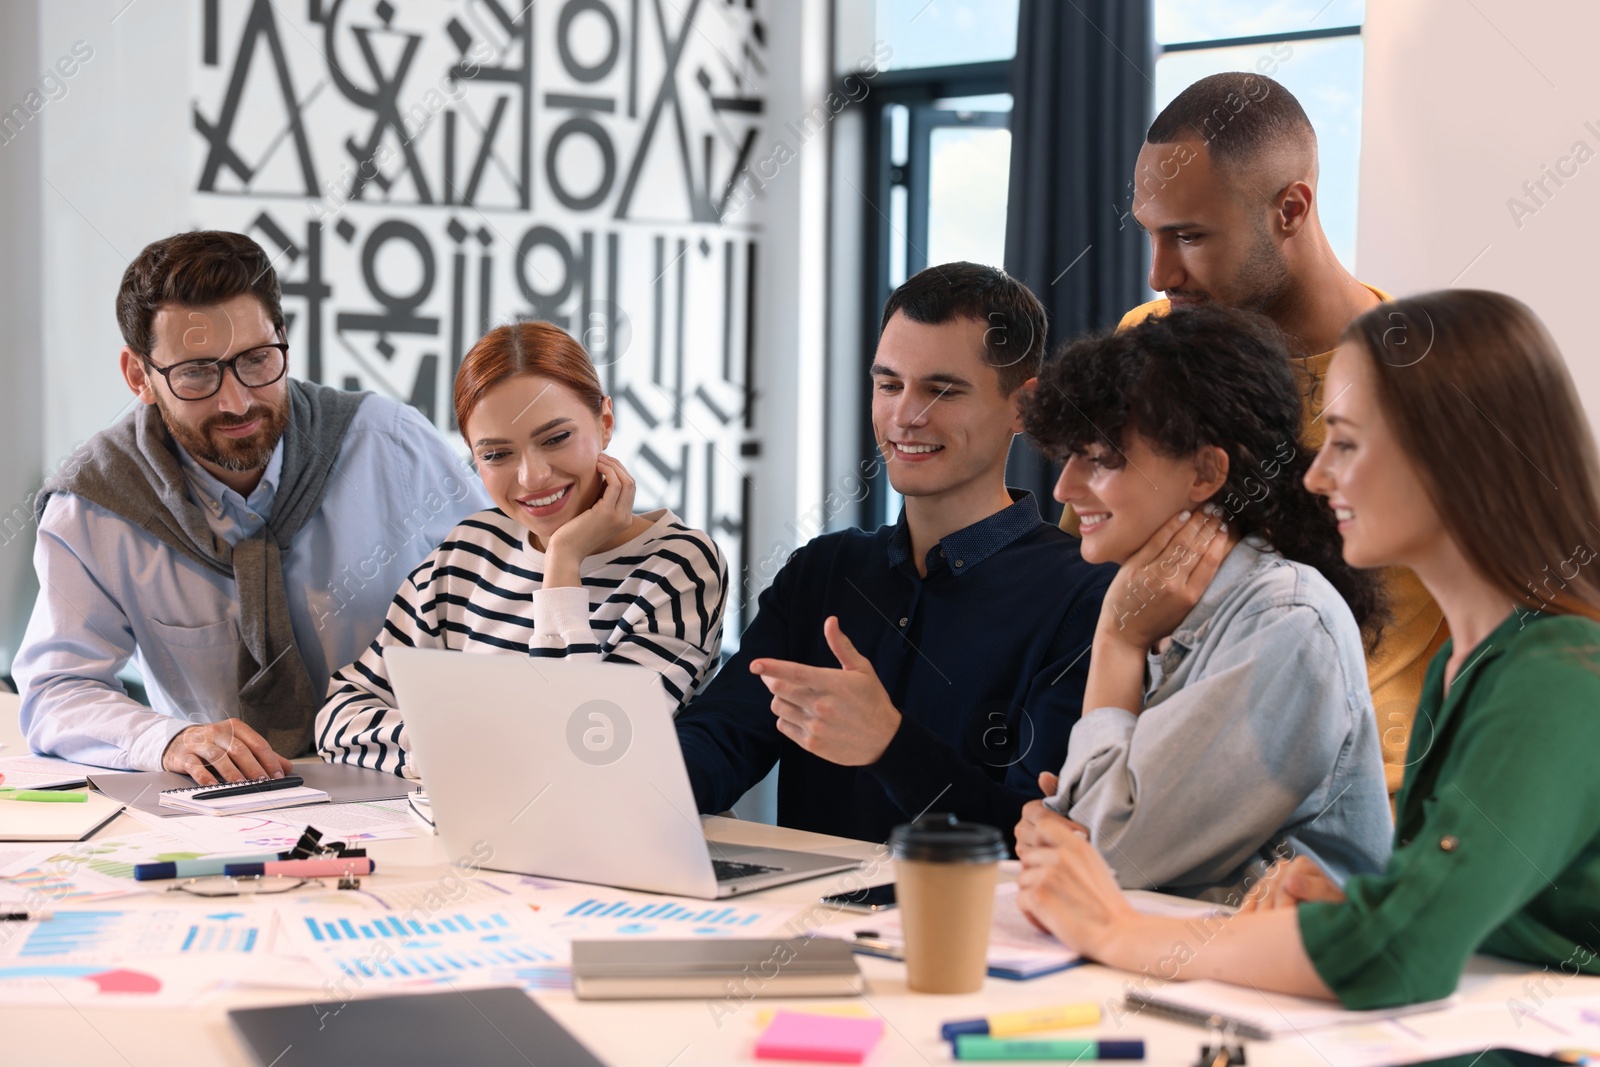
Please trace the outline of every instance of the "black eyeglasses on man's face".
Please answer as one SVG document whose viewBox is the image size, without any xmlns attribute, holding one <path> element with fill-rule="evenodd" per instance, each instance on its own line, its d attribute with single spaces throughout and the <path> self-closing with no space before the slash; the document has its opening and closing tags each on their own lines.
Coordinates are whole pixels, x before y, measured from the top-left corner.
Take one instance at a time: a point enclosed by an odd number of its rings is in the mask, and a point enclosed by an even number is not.
<svg viewBox="0 0 1600 1067">
<path fill-rule="evenodd" d="M 208 399 L 220 390 L 225 371 L 231 370 L 243 386 L 254 389 L 264 387 L 279 381 L 287 373 L 287 343 L 270 343 L 253 347 L 226 359 L 200 359 L 181 362 L 167 367 L 157 366 L 149 356 L 140 357 L 148 368 L 163 376 L 174 395 L 183 400 L 194 401 Z"/>
</svg>

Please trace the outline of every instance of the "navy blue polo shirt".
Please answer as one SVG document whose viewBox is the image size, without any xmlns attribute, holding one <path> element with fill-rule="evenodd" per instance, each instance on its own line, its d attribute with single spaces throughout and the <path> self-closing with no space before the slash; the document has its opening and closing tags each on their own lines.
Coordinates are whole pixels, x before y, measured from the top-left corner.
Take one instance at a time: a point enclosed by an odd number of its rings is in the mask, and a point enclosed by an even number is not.
<svg viewBox="0 0 1600 1067">
<path fill-rule="evenodd" d="M 738 652 L 678 716 L 677 731 L 700 812 L 726 811 L 778 763 L 778 823 L 786 827 L 882 842 L 894 826 L 932 809 L 1000 828 L 1009 841 L 1023 804 L 1040 796 L 1038 773 L 1060 771 L 1081 706 L 1092 639 L 1102 599 L 1116 568 L 1083 561 L 1076 539 L 1042 520 L 1031 493 L 1012 490 L 1012 505 L 944 538 L 927 552 L 925 579 L 912 564 L 906 519 L 874 531 L 854 529 L 820 536 L 795 552 L 762 595 Z M 777 730 L 769 690 L 748 668 L 759 657 L 838 668 L 822 630 L 830 614 L 874 669 L 903 718 L 897 733 L 876 764 L 841 767 L 806 752 Z"/>
</svg>

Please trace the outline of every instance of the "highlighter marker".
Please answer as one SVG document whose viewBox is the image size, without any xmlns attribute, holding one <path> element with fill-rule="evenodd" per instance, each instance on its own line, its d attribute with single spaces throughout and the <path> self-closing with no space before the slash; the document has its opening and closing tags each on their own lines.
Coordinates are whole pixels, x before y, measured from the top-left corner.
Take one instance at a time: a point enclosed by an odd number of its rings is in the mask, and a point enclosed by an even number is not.
<svg viewBox="0 0 1600 1067">
<path fill-rule="evenodd" d="M 1102 1016 L 1097 1003 L 1080 1003 L 994 1014 L 983 1018 L 948 1022 L 941 1026 L 941 1039 L 953 1041 L 962 1033 L 1003 1037 L 1097 1024 Z"/>
<path fill-rule="evenodd" d="M 960 1034 L 955 1038 L 955 1058 L 959 1060 L 1024 1061 L 1062 1060 L 1069 1061 L 1096 1060 L 1142 1060 L 1146 1057 L 1144 1040 L 1034 1040 L 998 1038 L 984 1035 Z"/>
<path fill-rule="evenodd" d="M 292 860 L 269 862 L 228 863 L 225 867 L 222 874 L 233 876 L 285 875 L 295 877 L 335 877 L 348 874 L 363 875 L 373 873 L 375 865 L 370 857 L 328 858 Z"/>
<path fill-rule="evenodd" d="M 136 864 L 133 869 L 136 881 L 223 875 L 227 866 L 235 864 L 275 862 L 280 858 L 277 852 L 259 853 L 206 857 L 184 860 Z"/>
<path fill-rule="evenodd" d="M 86 803 L 89 795 L 85 792 L 0 788 L 0 799 L 21 802 L 70 803 Z"/>
</svg>

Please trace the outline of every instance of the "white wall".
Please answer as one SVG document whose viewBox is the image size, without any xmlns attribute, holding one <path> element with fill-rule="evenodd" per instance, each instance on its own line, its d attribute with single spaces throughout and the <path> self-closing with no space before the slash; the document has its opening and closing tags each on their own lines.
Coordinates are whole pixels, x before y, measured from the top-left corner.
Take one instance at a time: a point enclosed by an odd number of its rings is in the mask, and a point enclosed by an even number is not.
<svg viewBox="0 0 1600 1067">
<path fill-rule="evenodd" d="M 823 395 L 826 336 L 828 132 L 820 132 L 803 141 L 790 129 L 827 96 L 830 85 L 828 0 L 787 1 L 768 5 L 771 71 L 767 121 L 752 154 L 755 161 L 775 160 L 777 174 L 760 193 L 764 232 L 763 257 L 756 281 L 758 350 L 762 356 L 756 379 L 756 422 L 762 426 L 762 460 L 753 475 L 751 597 L 765 588 L 774 572 L 768 561 L 780 562 L 796 544 L 785 524 L 814 506 L 823 496 L 822 458 L 824 434 Z"/>
<path fill-rule="evenodd" d="M 42 449 L 42 400 L 41 333 L 39 320 L 41 235 L 39 215 L 41 139 L 37 119 L 28 108 L 28 94 L 36 91 L 40 70 L 37 11 L 32 4 L 0 4 L 0 122 L 10 119 L 12 125 L 0 128 L 0 286 L 0 321 L 6 324 L 4 344 L 0 344 L 0 671 L 5 670 L 20 632 L 35 583 L 30 558 L 32 544 L 30 495 L 36 487 Z M 41 110 L 52 106 L 41 94 L 32 101 Z M 12 108 L 22 108 L 21 117 L 12 118 Z"/>
<path fill-rule="evenodd" d="M 189 228 L 189 90 L 186 61 L 193 3 L 127 4 L 125 0 L 74 0 L 39 4 L 39 61 L 51 65 L 77 47 L 93 54 L 66 83 L 69 92 L 41 115 L 43 256 L 44 458 L 51 470 L 78 445 L 127 410 L 133 398 L 117 370 L 121 339 L 114 317 L 115 296 L 126 265 L 154 237 Z"/>
<path fill-rule="evenodd" d="M 1600 426 L 1600 362 L 1594 358 L 1593 320 L 1599 276 L 1594 249 L 1600 234 L 1600 63 L 1595 63 L 1594 44 L 1600 37 L 1600 4 L 1580 0 L 1368 0 L 1358 247 L 1362 279 L 1401 295 L 1452 286 L 1501 290 L 1526 302 L 1545 320 L 1566 357 L 1592 423 Z M 1548 180 L 1536 203 L 1522 187 L 1573 154 L 1579 141 L 1593 157 L 1561 181 Z M 1533 211 L 1515 220 L 1507 201 L 1516 198 Z"/>
<path fill-rule="evenodd" d="M 126 0 L 17 0 L 0 5 L 0 108 L 9 111 L 36 91 L 43 106 L 0 147 L 0 322 L 5 322 L 6 342 L 0 353 L 0 503 L 5 533 L 0 538 L 0 671 L 7 670 L 37 590 L 31 563 L 33 526 L 17 532 L 15 522 L 31 515 L 30 496 L 76 446 L 125 411 L 131 396 L 116 370 L 121 342 L 112 309 L 125 265 L 152 236 L 187 228 L 188 116 L 184 52 L 192 6 L 187 3 L 126 5 Z"/>
</svg>

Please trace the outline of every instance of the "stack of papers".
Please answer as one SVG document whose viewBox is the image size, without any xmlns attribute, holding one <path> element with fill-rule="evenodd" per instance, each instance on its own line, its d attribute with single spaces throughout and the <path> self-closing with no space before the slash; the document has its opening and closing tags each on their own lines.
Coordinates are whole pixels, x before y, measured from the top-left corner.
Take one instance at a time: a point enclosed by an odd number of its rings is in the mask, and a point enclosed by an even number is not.
<svg viewBox="0 0 1600 1067">
<path fill-rule="evenodd" d="M 25 789 L 45 789 L 84 786 L 89 774 L 115 774 L 102 769 L 46 756 L 27 755 L 0 758 L 0 774 L 4 775 L 3 785 L 10 788 Z"/>
<path fill-rule="evenodd" d="M 1080 955 L 1064 946 L 1052 936 L 1037 929 L 1019 911 L 1015 903 L 1016 883 L 1006 882 L 997 886 L 988 953 L 988 972 L 990 976 L 1018 980 L 1033 978 L 1063 970 L 1083 962 Z M 904 958 L 904 935 L 898 911 L 889 911 L 853 922 L 848 931 L 822 930 L 822 936 L 854 937 L 857 952 L 899 960 Z"/>
<path fill-rule="evenodd" d="M 529 990 L 570 988 L 571 942 L 575 939 L 784 937 L 800 908 L 792 904 L 727 904 L 626 892 L 535 878 L 452 868 L 444 878 L 392 885 L 374 877 L 356 891 L 338 891 L 329 881 L 281 895 L 208 899 L 170 891 L 171 882 L 137 882 L 132 875 L 137 863 L 182 860 L 241 848 L 199 849 L 182 835 L 166 832 L 189 823 L 255 823 L 260 841 L 262 819 L 253 816 L 203 817 L 159 820 L 163 828 L 63 846 L 0 846 L 0 909 L 53 912 L 50 920 L 0 923 L 0 1004 L 70 1003 L 76 1006 L 175 1006 L 191 1004 L 217 991 L 249 985 L 346 994 L 515 984 Z M 404 833 L 427 833 L 415 824 Z"/>
<path fill-rule="evenodd" d="M 989 976 L 1017 980 L 1029 979 L 1060 971 L 1084 962 L 1081 956 L 1035 926 L 1021 912 L 1016 903 L 1016 882 L 1003 882 L 997 886 L 988 952 L 988 972 Z M 857 952 L 899 960 L 904 958 L 904 935 L 898 911 L 889 911 L 853 922 L 845 931 L 822 930 L 822 936 L 854 937 Z M 1219 906 L 1137 891 L 1128 893 L 1129 902 L 1141 912 L 1189 917 L 1203 916 L 1220 910 Z"/>
</svg>

